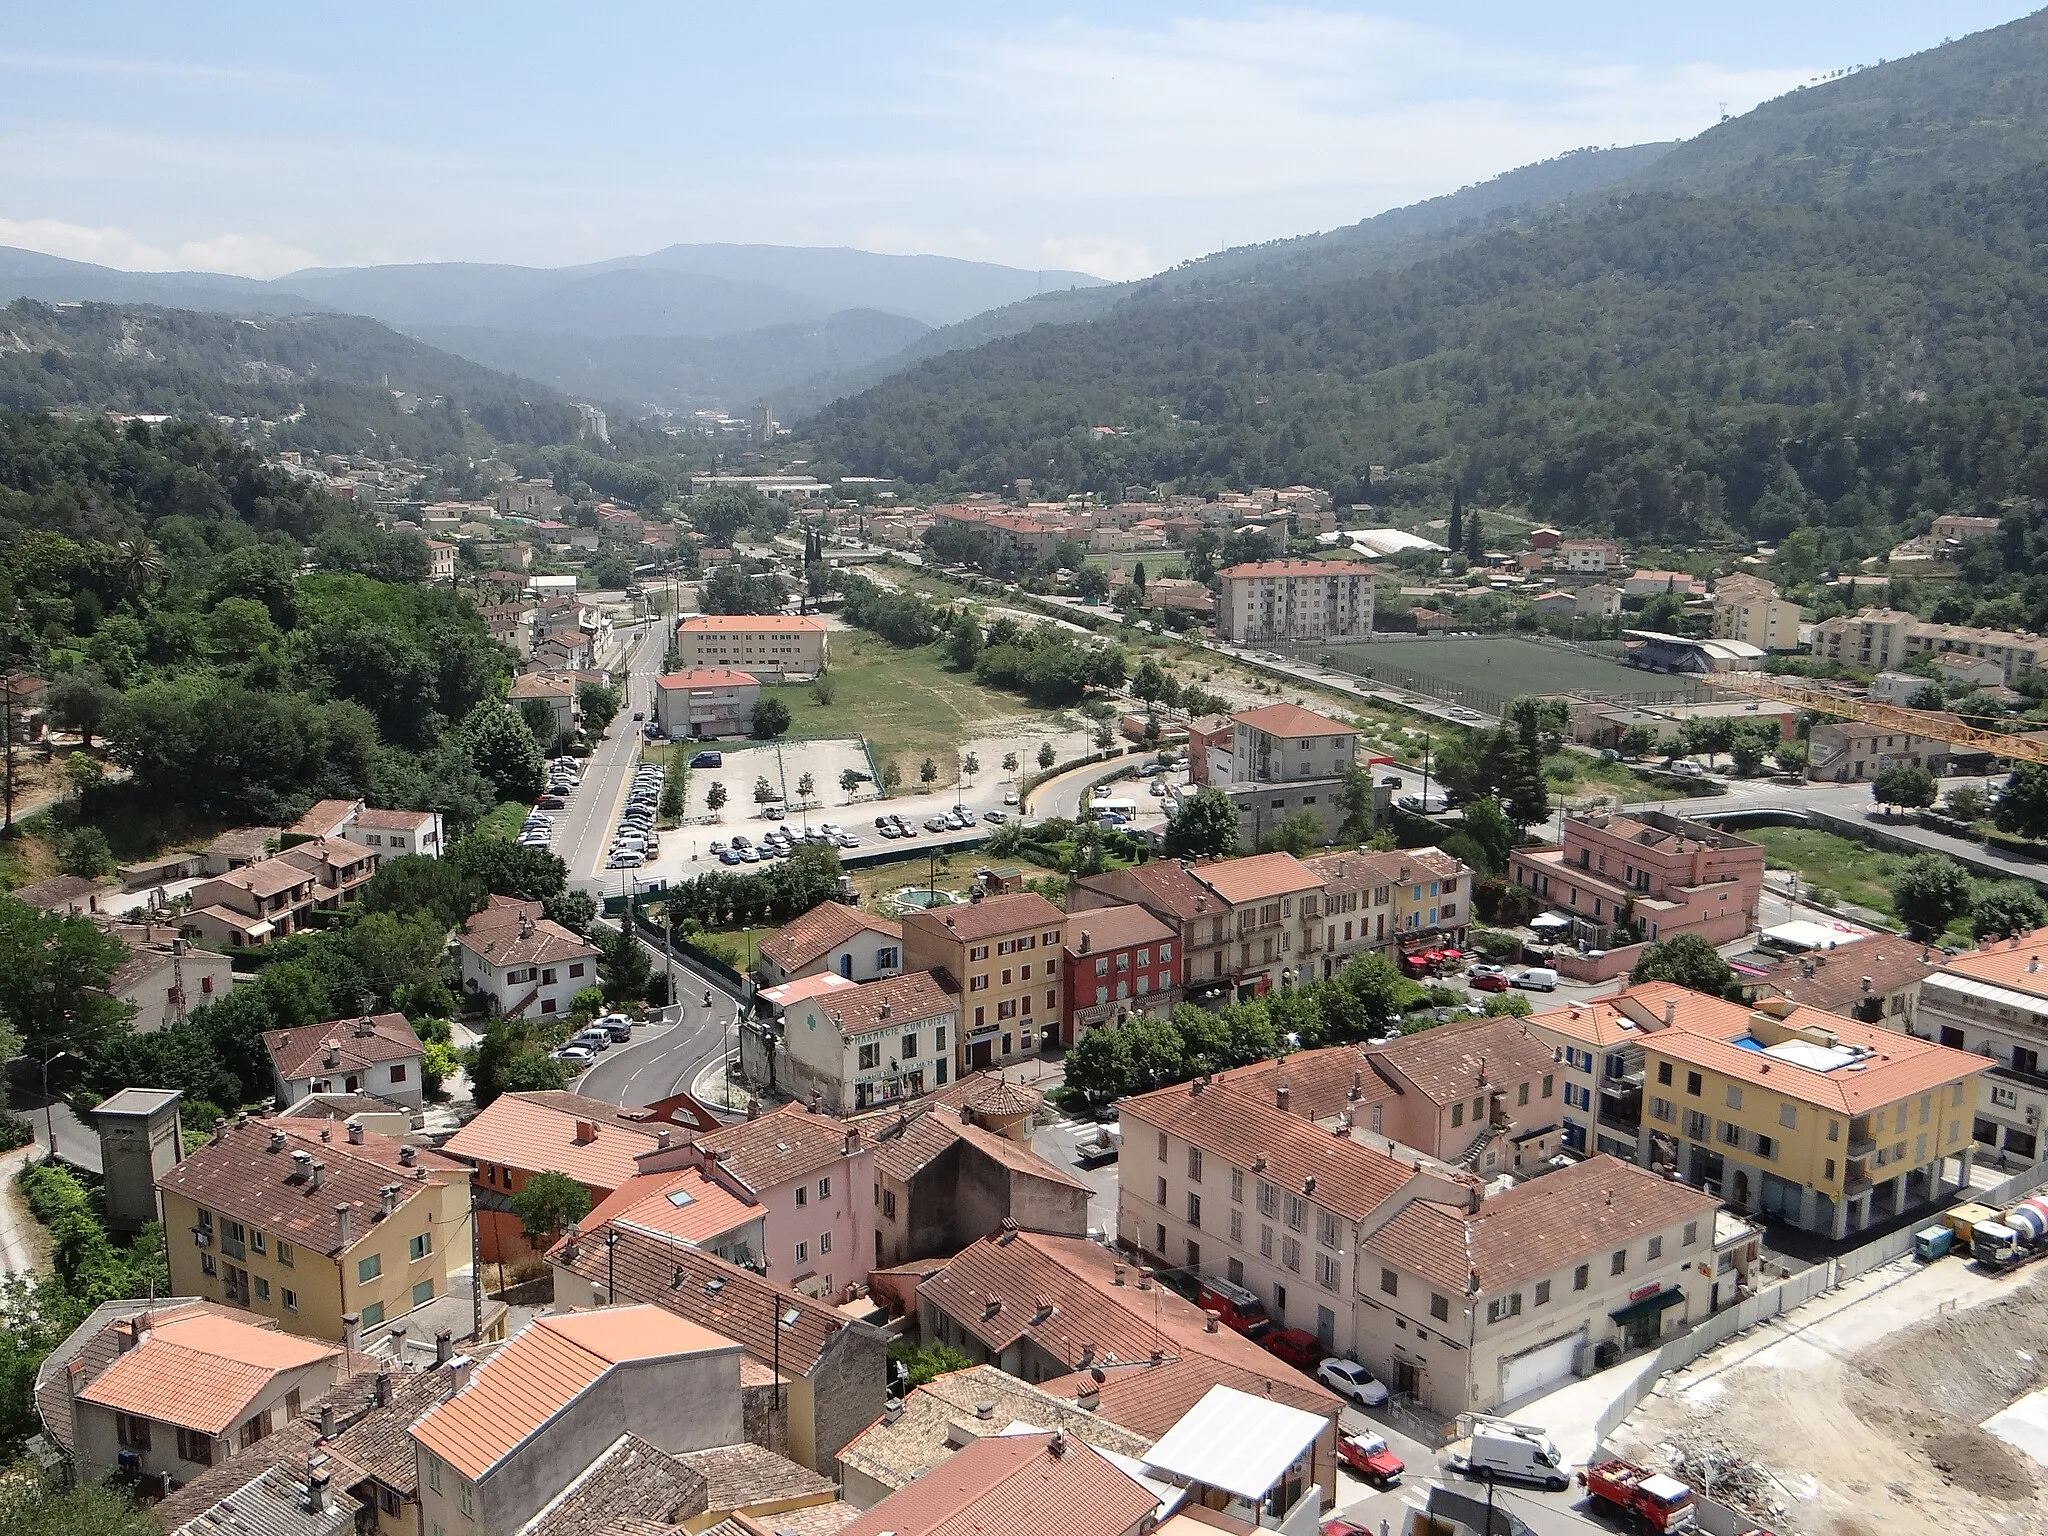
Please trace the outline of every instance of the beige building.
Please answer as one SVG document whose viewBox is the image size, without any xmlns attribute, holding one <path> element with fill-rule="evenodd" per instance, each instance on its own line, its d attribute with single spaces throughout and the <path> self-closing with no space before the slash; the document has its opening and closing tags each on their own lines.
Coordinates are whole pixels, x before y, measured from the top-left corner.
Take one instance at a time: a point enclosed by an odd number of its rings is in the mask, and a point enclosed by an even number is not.
<svg viewBox="0 0 2048 1536">
<path fill-rule="evenodd" d="M 1218 616 L 1218 636 L 1239 645 L 1367 637 L 1372 630 L 1375 592 L 1372 568 L 1352 561 L 1278 560 L 1233 566 L 1221 571 L 1222 601 Z"/>
<path fill-rule="evenodd" d="M 774 683 L 788 677 L 815 676 L 828 666 L 827 630 L 824 621 L 816 617 L 780 615 L 696 615 L 683 619 L 676 627 L 677 670 L 682 671 L 735 671 L 749 674 L 761 682 Z"/>
<path fill-rule="evenodd" d="M 1879 671 L 1896 669 L 1908 659 L 1908 636 L 1918 621 L 1912 613 L 1897 610 L 1865 609 L 1854 615 L 1843 615 L 1814 624 L 1809 643 L 1810 652 L 1821 659 Z"/>
<path fill-rule="evenodd" d="M 945 970 L 959 987 L 958 1073 L 1002 1065 L 1038 1051 L 1042 1033 L 1061 1038 L 1063 980 L 1059 974 L 1065 914 L 1034 892 L 989 897 L 972 905 L 909 913 L 903 920 L 903 967 L 906 972 Z"/>
<path fill-rule="evenodd" d="M 1792 651 L 1800 648 L 1800 611 L 1797 605 L 1781 599 L 1774 584 L 1756 577 L 1738 574 L 1721 578 L 1715 587 L 1713 633 L 1715 637 L 1742 641 L 1768 651 Z"/>
<path fill-rule="evenodd" d="M 147 1033 L 184 1020 L 191 1010 L 222 999 L 233 987 L 232 963 L 226 955 L 194 945 L 167 924 L 115 924 L 107 930 L 124 944 L 128 956 L 110 979 L 108 991 L 135 1009 L 130 1025 L 135 1033 Z"/>
<path fill-rule="evenodd" d="M 331 1122 L 259 1118 L 219 1127 L 212 1139 L 158 1179 L 172 1289 L 261 1315 L 289 1333 L 338 1342 L 426 1305 L 448 1292 L 451 1273 L 469 1267 L 469 1167 L 457 1160 L 351 1126 L 337 1134 Z"/>
<path fill-rule="evenodd" d="M 1182 988 L 1190 1001 L 1234 990 L 1247 997 L 1280 985 L 1290 972 L 1304 980 L 1308 967 L 1320 965 L 1320 907 L 1304 898 L 1320 895 L 1321 881 L 1305 864 L 1282 851 L 1229 860 L 1199 862 L 1162 860 L 1074 880 L 1069 886 L 1068 905 L 1074 913 L 1130 903 L 1140 906 L 1179 932 Z"/>
</svg>

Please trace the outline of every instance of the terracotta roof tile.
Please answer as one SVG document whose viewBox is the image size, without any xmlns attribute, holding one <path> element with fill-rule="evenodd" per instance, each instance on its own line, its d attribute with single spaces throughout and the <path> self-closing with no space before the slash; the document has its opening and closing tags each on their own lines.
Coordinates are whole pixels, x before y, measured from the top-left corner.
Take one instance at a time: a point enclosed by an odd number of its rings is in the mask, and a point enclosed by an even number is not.
<svg viewBox="0 0 2048 1536">
<path fill-rule="evenodd" d="M 1469 1095 L 1480 1081 L 1500 1083 L 1542 1074 L 1555 1066 L 1555 1050 L 1534 1037 L 1516 1018 L 1500 1017 L 1453 1022 L 1372 1047 L 1365 1053 L 1369 1062 L 1388 1070 L 1439 1105 Z"/>
<path fill-rule="evenodd" d="M 1036 1113 L 1044 1105 L 1044 1094 L 1033 1088 L 997 1076 L 980 1084 L 970 1084 L 960 1100 L 962 1106 L 975 1114 L 996 1117 L 1018 1116 Z"/>
<path fill-rule="evenodd" d="M 1161 1438 L 1217 1384 L 1335 1419 L 1342 1404 L 1328 1393 L 1315 1395 L 1303 1390 L 1304 1378 L 1274 1358 L 1263 1373 L 1193 1352 L 1153 1364 L 1149 1359 L 1103 1367 L 1099 1383 L 1092 1369 L 1054 1378 L 1040 1384 L 1043 1391 L 1071 1402 L 1091 1387 L 1099 1394 L 1095 1415 L 1153 1441 Z"/>
<path fill-rule="evenodd" d="M 834 1117 L 814 1114 L 797 1105 L 786 1105 L 767 1115 L 692 1138 L 698 1150 L 717 1157 L 723 1167 L 758 1194 L 804 1178 L 847 1157 L 849 1134 L 859 1146 L 859 1131 Z"/>
<path fill-rule="evenodd" d="M 301 1028 L 266 1032 L 262 1037 L 276 1072 L 285 1081 L 309 1077 L 322 1070 L 356 1070 L 374 1064 L 418 1058 L 422 1053 L 422 1044 L 404 1014 L 389 1013 L 358 1019 L 337 1019 Z M 330 1045 L 336 1058 L 330 1067 L 326 1061 Z"/>
<path fill-rule="evenodd" d="M 1233 713 L 1230 719 L 1271 735 L 1293 738 L 1313 738 L 1357 735 L 1358 726 L 1283 702 Z"/>
<path fill-rule="evenodd" d="M 1290 854 L 1275 852 L 1242 858 L 1199 863 L 1194 874 L 1232 906 L 1274 899 L 1284 894 L 1318 888 L 1320 882 L 1314 874 Z"/>
<path fill-rule="evenodd" d="M 659 677 L 656 684 L 658 688 L 687 690 L 759 686 L 759 680 L 751 674 L 734 670 L 712 668 L 680 671 Z"/>
<path fill-rule="evenodd" d="M 906 932 L 912 925 L 961 942 L 976 942 L 1006 934 L 1060 929 L 1066 915 L 1036 892 L 1017 892 L 985 898 L 976 903 L 911 914 L 905 920 Z"/>
<path fill-rule="evenodd" d="M 340 1356 L 336 1347 L 216 1315 L 198 1315 L 155 1326 L 78 1395 L 82 1401 L 217 1436 L 239 1420 L 278 1375 Z"/>
<path fill-rule="evenodd" d="M 1143 907 L 1134 903 L 1117 906 L 1090 908 L 1068 914 L 1064 928 L 1064 946 L 1070 954 L 1114 951 L 1133 946 L 1173 941 L 1177 934 Z"/>
<path fill-rule="evenodd" d="M 1156 1508 L 1156 1495 L 1079 1439 L 1065 1439 L 1063 1454 L 1054 1454 L 1052 1435 L 995 1436 L 978 1440 L 877 1504 L 845 1529 L 845 1536 L 1015 1536 L 1125 1536 Z"/>
<path fill-rule="evenodd" d="M 758 1504 L 835 1494 L 838 1484 L 768 1449 L 747 1442 L 679 1453 L 675 1459 L 705 1479 L 708 1511 L 743 1510 Z"/>
<path fill-rule="evenodd" d="M 902 925 L 830 899 L 788 923 L 760 942 L 760 951 L 786 974 L 799 972 L 835 948 L 867 931 L 901 944 Z"/>
<path fill-rule="evenodd" d="M 599 1105 L 606 1115 L 548 1103 L 538 1094 L 515 1092 L 502 1094 L 444 1144 L 446 1154 L 470 1163 L 496 1163 L 530 1172 L 562 1172 L 590 1189 L 608 1192 L 619 1188 L 638 1172 L 635 1157 L 657 1147 L 656 1128 L 620 1122 L 615 1106 Z M 595 1135 L 579 1141 L 579 1126 L 588 1125 Z"/>
<path fill-rule="evenodd" d="M 766 632 L 770 633 L 823 632 L 827 627 L 821 619 L 807 616 L 767 615 L 695 615 L 682 620 L 677 626 L 678 632 Z"/>
<path fill-rule="evenodd" d="M 581 1228 L 592 1233 L 610 1223 L 691 1243 L 704 1243 L 764 1215 L 763 1207 L 739 1197 L 702 1170 L 694 1167 L 674 1171 L 636 1175 L 611 1192 L 582 1219 Z"/>
<path fill-rule="evenodd" d="M 1280 560 L 1245 563 L 1223 569 L 1220 573 L 1224 578 L 1237 579 L 1295 576 L 1373 576 L 1373 567 L 1355 562 L 1304 559 L 1300 560 Z"/>
<path fill-rule="evenodd" d="M 2011 940 L 1949 959 L 1944 968 L 1951 972 L 2024 992 L 2048 995 L 2048 927 L 2018 936 L 2016 942 Z M 1842 963 L 1853 965 L 1850 957 L 1838 956 Z"/>
<path fill-rule="evenodd" d="M 733 1342 L 666 1310 L 650 1306 L 625 1306 L 594 1312 L 540 1317 L 479 1368 L 460 1392 L 426 1412 L 411 1431 L 418 1442 L 472 1481 L 481 1478 L 527 1437 L 548 1422 L 618 1363 L 728 1350 Z"/>
<path fill-rule="evenodd" d="M 622 1436 L 517 1532 L 515 1536 L 607 1536 L 622 1523 L 645 1521 L 675 1530 L 706 1511 L 704 1478 L 675 1457 L 631 1433 Z"/>
<path fill-rule="evenodd" d="M 1943 969 L 1944 959 L 1938 950 L 1930 953 L 1922 946 L 1891 938 L 1861 942 L 1830 954 L 1785 958 L 1754 984 L 1759 991 L 1773 993 L 1803 1005 L 1850 1016 L 1868 995 L 1882 999 Z M 2035 977 L 2032 984 L 2048 996 L 2048 975 Z"/>
<path fill-rule="evenodd" d="M 914 971 L 844 989 L 834 989 L 820 1006 L 848 1038 L 884 1029 L 897 1029 L 935 1018 L 948 1018 L 958 1013 L 960 1006 L 957 991 L 944 971 Z"/>
</svg>

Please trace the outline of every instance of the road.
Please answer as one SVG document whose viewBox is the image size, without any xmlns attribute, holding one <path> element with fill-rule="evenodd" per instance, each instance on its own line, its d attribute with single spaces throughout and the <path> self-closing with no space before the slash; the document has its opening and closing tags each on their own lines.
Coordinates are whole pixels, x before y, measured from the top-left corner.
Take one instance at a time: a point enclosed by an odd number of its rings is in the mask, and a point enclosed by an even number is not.
<svg viewBox="0 0 2048 1536">
<path fill-rule="evenodd" d="M 1086 1182 L 1092 1190 L 1088 1206 L 1088 1224 L 1091 1234 L 1109 1242 L 1115 1239 L 1118 1198 L 1118 1164 L 1113 1161 L 1094 1168 L 1081 1167 L 1077 1156 L 1082 1141 L 1094 1139 L 1100 1128 L 1095 1122 L 1085 1120 L 1049 1119 L 1034 1129 L 1031 1149 L 1048 1162 Z"/>
<path fill-rule="evenodd" d="M 603 867 L 627 782 L 639 757 L 641 733 L 631 719 L 632 712 L 652 710 L 653 685 L 666 655 L 666 631 L 659 622 L 643 625 L 639 634 L 625 640 L 628 680 L 620 714 L 584 765 L 584 777 L 563 811 L 555 812 L 555 835 L 552 847 L 568 866 L 571 883 L 601 896 L 608 885 Z"/>
<path fill-rule="evenodd" d="M 712 1007 L 707 1014 L 701 1000 L 707 985 L 693 974 L 679 974 L 678 985 L 684 1000 L 679 1006 L 680 1022 L 636 1027 L 636 1038 L 630 1043 L 611 1046 L 575 1084 L 576 1091 L 615 1104 L 637 1106 L 689 1090 L 706 1067 L 721 1059 L 733 1040 L 732 1028 L 738 1004 L 722 991 L 711 990 Z"/>
<path fill-rule="evenodd" d="M 24 1166 L 38 1150 L 32 1145 L 0 1156 L 0 1274 L 48 1274 L 51 1243 L 50 1234 L 35 1220 L 17 1183 Z"/>
</svg>

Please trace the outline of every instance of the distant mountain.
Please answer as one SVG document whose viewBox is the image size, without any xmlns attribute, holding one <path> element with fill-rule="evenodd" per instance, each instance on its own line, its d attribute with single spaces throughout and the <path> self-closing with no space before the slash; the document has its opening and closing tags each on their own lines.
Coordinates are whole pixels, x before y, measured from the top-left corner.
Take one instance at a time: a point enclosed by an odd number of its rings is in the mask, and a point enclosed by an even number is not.
<svg viewBox="0 0 2048 1536">
<path fill-rule="evenodd" d="M 82 301 L 121 304 L 153 304 L 171 307 L 239 313 L 302 313 L 324 307 L 311 300 L 268 283 L 220 274 L 130 272 L 0 245 L 0 304 L 21 297 L 53 302 Z"/>
<path fill-rule="evenodd" d="M 782 416 L 790 413 L 785 401 L 818 375 L 837 376 L 898 354 L 930 329 L 918 321 L 874 310 L 848 310 L 827 317 L 715 337 L 582 337 L 466 327 L 420 327 L 416 334 L 434 345 L 518 375 L 539 379 L 573 396 L 596 399 L 631 409 L 690 410 L 715 407 L 737 409 L 764 399 Z"/>
<path fill-rule="evenodd" d="M 162 308 L 89 303 L 55 306 L 22 299 L 0 309 L 0 409 L 79 410 L 261 419 L 272 422 L 275 445 L 321 451 L 377 450 L 427 460 L 500 442 L 536 444 L 575 442 L 580 418 L 573 404 L 551 389 L 487 369 L 360 317 L 333 314 L 246 318 Z"/>
<path fill-rule="evenodd" d="M 1947 180 L 1987 180 L 2029 167 L 2048 154 L 2048 12 L 2039 12 L 2008 24 L 1782 96 L 1679 145 L 1630 183 L 1648 189 L 1785 201 L 1839 200 L 1867 193 L 1923 189 Z"/>
</svg>

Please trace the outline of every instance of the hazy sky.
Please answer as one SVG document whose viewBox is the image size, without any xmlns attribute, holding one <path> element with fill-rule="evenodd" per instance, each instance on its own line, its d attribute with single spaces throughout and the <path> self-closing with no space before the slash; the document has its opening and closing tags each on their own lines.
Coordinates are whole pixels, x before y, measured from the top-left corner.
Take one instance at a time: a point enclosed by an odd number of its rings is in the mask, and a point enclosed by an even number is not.
<svg viewBox="0 0 2048 1536">
<path fill-rule="evenodd" d="M 1696 7 L 1639 0 L 1391 0 L 1368 6 L 937 4 L 520 4 L 158 4 L 19 5 L 0 39 L 0 242 L 131 268 L 199 267 L 268 277 L 303 265 L 458 259 L 556 265 L 712 240 L 856 246 L 1135 276 L 1220 247 L 1337 226 L 1572 148 L 1687 136 L 1828 70 L 1899 56 L 2026 13 L 2027 0 L 1731 0 Z"/>
</svg>

